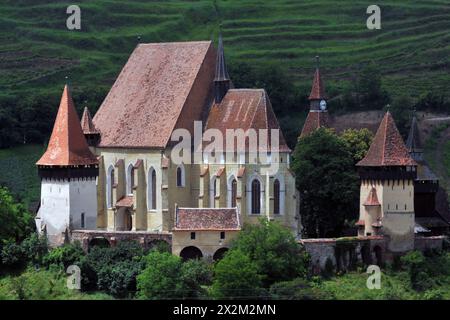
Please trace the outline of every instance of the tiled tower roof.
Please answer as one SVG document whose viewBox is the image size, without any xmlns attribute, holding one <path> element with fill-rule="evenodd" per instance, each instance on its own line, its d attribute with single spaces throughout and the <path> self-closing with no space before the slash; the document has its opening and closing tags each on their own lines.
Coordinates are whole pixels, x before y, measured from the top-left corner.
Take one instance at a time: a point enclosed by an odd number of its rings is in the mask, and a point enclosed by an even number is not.
<svg viewBox="0 0 450 320">
<path fill-rule="evenodd" d="M 87 107 L 85 107 L 84 110 L 82 117 L 81 124 L 83 133 L 86 134 L 98 134 L 99 132 L 95 127 L 92 121 L 92 118 L 90 113 Z"/>
<path fill-rule="evenodd" d="M 330 121 L 328 112 L 316 111 L 310 111 L 306 119 L 300 136 L 301 138 L 307 135 L 308 135 L 319 128 L 324 127 L 329 127 L 329 125 Z"/>
<path fill-rule="evenodd" d="M 380 203 L 377 196 L 376 189 L 374 188 L 372 188 L 366 200 L 363 205 L 366 206 L 379 206 L 380 204 Z"/>
<path fill-rule="evenodd" d="M 412 121 L 410 131 L 407 139 L 406 146 L 409 152 L 422 152 L 422 149 L 423 150 L 418 128 L 417 119 L 415 115 L 414 115 L 412 119 Z"/>
<path fill-rule="evenodd" d="M 326 97 L 324 85 L 322 81 L 320 73 L 320 70 L 317 66 L 315 73 L 313 81 L 312 88 L 310 93 L 309 100 L 319 100 L 326 99 Z"/>
<path fill-rule="evenodd" d="M 98 160 L 90 151 L 82 131 L 80 123 L 68 86 L 66 85 L 63 92 L 58 112 L 55 121 L 53 129 L 47 149 L 44 154 L 37 163 L 38 166 L 77 166 L 97 164 Z"/>
<path fill-rule="evenodd" d="M 219 36 L 217 52 L 216 63 L 215 76 L 214 81 L 229 81 L 230 79 L 227 68 L 225 59 L 223 43 L 222 35 L 220 34 Z"/>
<path fill-rule="evenodd" d="M 362 159 L 356 166 L 412 166 L 417 164 L 411 157 L 396 126 L 393 118 L 389 111 L 388 111 L 383 118 L 372 143 L 364 159 Z"/>
</svg>

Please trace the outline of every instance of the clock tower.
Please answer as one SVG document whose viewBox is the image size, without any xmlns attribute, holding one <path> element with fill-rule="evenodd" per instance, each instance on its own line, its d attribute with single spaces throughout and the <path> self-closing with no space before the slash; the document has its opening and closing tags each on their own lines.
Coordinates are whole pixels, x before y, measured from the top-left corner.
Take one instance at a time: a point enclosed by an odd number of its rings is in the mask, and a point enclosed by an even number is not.
<svg viewBox="0 0 450 320">
<path fill-rule="evenodd" d="M 320 57 L 316 56 L 316 69 L 313 81 L 311 92 L 309 96 L 310 106 L 310 110 L 302 130 L 300 137 L 303 137 L 311 133 L 315 130 L 321 127 L 328 127 L 329 122 L 329 118 L 327 110 L 327 98 L 321 76 L 319 62 L 319 58 Z"/>
</svg>

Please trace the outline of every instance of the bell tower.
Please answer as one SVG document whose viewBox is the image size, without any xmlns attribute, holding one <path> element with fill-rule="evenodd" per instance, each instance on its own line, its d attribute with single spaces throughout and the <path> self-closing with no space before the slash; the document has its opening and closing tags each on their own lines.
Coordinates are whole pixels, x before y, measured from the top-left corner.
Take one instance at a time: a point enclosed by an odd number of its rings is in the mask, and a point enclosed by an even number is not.
<svg viewBox="0 0 450 320">
<path fill-rule="evenodd" d="M 321 127 L 329 127 L 329 116 L 327 110 L 327 97 L 325 92 L 325 88 L 322 79 L 320 69 L 320 60 L 319 56 L 316 56 L 316 68 L 312 85 L 311 91 L 308 99 L 310 104 L 310 109 L 307 117 L 304 124 L 300 137 L 303 137 L 311 133 L 317 129 Z"/>
<path fill-rule="evenodd" d="M 63 92 L 60 104 L 48 146 L 46 151 L 37 163 L 38 173 L 41 180 L 41 196 L 40 207 L 36 219 L 36 225 L 39 232 L 45 232 L 50 246 L 57 246 L 63 244 L 68 233 L 75 229 L 95 229 L 97 214 L 96 181 L 98 174 L 98 160 L 90 151 L 81 127 L 68 86 L 66 85 Z"/>
</svg>

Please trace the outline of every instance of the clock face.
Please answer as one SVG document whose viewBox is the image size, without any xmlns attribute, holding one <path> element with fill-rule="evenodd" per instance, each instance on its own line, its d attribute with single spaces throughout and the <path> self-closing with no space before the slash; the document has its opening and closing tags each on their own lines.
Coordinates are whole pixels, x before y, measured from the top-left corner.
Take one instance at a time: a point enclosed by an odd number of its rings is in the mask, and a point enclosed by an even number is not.
<svg viewBox="0 0 450 320">
<path fill-rule="evenodd" d="M 322 100 L 320 103 L 320 109 L 322 110 L 326 110 L 327 104 L 325 100 Z"/>
</svg>

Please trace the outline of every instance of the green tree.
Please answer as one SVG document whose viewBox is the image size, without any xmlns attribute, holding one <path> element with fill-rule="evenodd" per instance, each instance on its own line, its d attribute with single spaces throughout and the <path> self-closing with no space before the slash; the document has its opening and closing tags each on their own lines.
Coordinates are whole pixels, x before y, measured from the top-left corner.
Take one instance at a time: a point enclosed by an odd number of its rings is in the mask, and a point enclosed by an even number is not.
<svg viewBox="0 0 450 320">
<path fill-rule="evenodd" d="M 34 222 L 31 213 L 21 204 L 15 202 L 13 197 L 9 191 L 5 188 L 0 187 L 0 243 L 6 240 L 13 240 L 18 242 L 26 238 L 34 229 Z"/>
<path fill-rule="evenodd" d="M 258 273 L 259 271 L 258 265 L 246 254 L 239 250 L 230 250 L 225 256 L 225 257 L 216 264 L 213 284 L 211 290 L 213 297 L 220 299 L 233 298 L 231 299 L 254 298 L 260 296 L 262 292 L 262 276 Z"/>
<path fill-rule="evenodd" d="M 365 128 L 359 130 L 353 129 L 346 129 L 340 136 L 343 140 L 347 147 L 350 151 L 353 157 L 355 164 L 364 158 L 368 150 L 373 139 L 373 135 L 372 132 Z"/>
<path fill-rule="evenodd" d="M 299 140 L 293 154 L 292 168 L 296 175 L 297 186 L 301 197 L 300 207 L 305 235 L 309 237 L 339 236 L 347 220 L 355 219 L 358 211 L 359 187 L 359 180 L 354 167 L 354 159 L 351 152 L 344 141 L 329 129 L 321 128 L 311 134 Z"/>
<path fill-rule="evenodd" d="M 183 285 L 180 276 L 182 269 L 182 262 L 180 257 L 167 253 L 161 253 L 157 251 L 151 251 L 146 257 L 146 266 L 142 273 L 137 276 L 137 287 L 139 291 L 139 297 L 147 299 L 166 299 L 181 298 L 184 296 Z"/>
<path fill-rule="evenodd" d="M 292 233 L 278 223 L 261 219 L 260 224 L 246 224 L 233 243 L 232 250 L 238 250 L 246 254 L 257 265 L 259 274 L 263 276 L 264 284 L 269 285 L 277 281 L 289 280 L 306 275 L 309 261 L 307 255 L 295 239 Z"/>
</svg>

